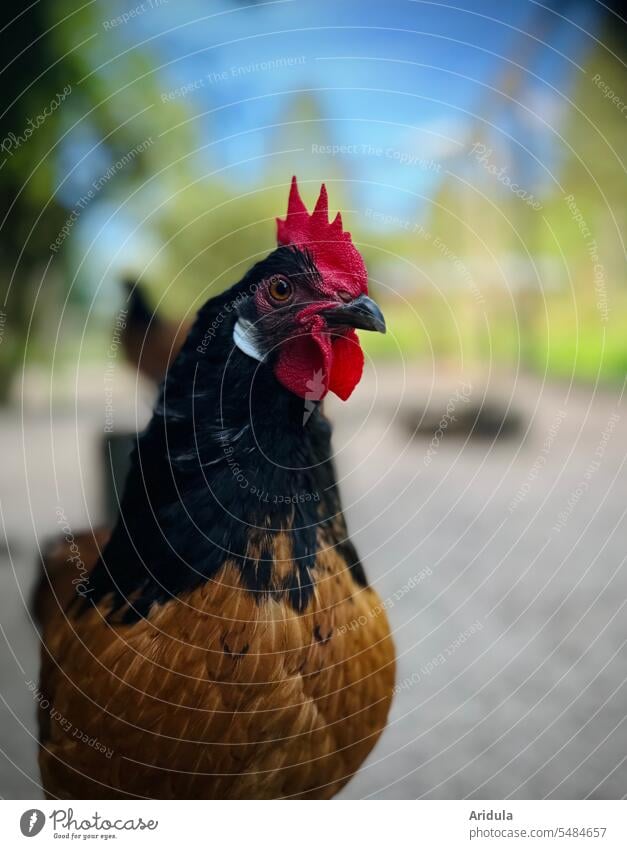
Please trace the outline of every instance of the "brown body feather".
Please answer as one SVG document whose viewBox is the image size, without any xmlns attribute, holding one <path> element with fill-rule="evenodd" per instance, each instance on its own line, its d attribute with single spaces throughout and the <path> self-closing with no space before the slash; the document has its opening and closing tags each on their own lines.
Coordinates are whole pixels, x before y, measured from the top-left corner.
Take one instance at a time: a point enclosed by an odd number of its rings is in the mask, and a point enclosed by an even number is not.
<svg viewBox="0 0 627 849">
<path fill-rule="evenodd" d="M 46 794 L 60 798 L 146 797 L 155 798 L 330 798 L 351 778 L 376 742 L 385 725 L 394 685 L 394 652 L 386 617 L 375 591 L 357 585 L 345 563 L 334 548 L 322 548 L 314 566 L 316 589 L 306 610 L 299 614 L 281 597 L 265 596 L 260 600 L 239 584 L 239 572 L 226 562 L 218 576 L 185 595 L 153 609 L 148 617 L 125 626 L 117 615 L 108 620 L 106 602 L 78 616 L 71 604 L 68 613 L 46 606 L 41 691 L 44 700 L 40 764 Z M 48 564 L 48 572 L 59 576 L 64 571 Z M 55 559 L 65 559 L 60 548 Z"/>
</svg>

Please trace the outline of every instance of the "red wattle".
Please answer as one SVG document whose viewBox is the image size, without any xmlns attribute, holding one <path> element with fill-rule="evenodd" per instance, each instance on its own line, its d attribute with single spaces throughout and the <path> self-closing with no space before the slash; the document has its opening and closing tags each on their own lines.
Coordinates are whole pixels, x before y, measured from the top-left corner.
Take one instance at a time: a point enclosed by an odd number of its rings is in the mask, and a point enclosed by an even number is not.
<svg viewBox="0 0 627 849">
<path fill-rule="evenodd" d="M 332 345 L 331 371 L 329 379 L 329 390 L 333 392 L 344 401 L 349 398 L 362 376 L 364 364 L 364 356 L 357 335 L 354 330 L 350 329 L 344 335 L 333 338 Z"/>
<path fill-rule="evenodd" d="M 288 341 L 282 345 L 275 368 L 275 375 L 278 381 L 287 389 L 302 398 L 317 401 L 322 399 L 328 391 L 328 375 L 331 357 L 330 346 L 321 345 L 317 334 L 306 334 Z"/>
</svg>

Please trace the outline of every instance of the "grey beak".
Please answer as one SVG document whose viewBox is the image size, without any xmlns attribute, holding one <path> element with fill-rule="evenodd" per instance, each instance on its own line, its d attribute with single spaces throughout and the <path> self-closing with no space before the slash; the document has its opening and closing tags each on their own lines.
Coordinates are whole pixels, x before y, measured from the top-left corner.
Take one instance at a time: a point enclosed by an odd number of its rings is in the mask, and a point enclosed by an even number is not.
<svg viewBox="0 0 627 849">
<path fill-rule="evenodd" d="M 381 332 L 386 334 L 386 326 L 384 317 L 376 302 L 366 295 L 362 295 L 352 301 L 324 311 L 323 315 L 329 327 L 347 327 Z"/>
</svg>

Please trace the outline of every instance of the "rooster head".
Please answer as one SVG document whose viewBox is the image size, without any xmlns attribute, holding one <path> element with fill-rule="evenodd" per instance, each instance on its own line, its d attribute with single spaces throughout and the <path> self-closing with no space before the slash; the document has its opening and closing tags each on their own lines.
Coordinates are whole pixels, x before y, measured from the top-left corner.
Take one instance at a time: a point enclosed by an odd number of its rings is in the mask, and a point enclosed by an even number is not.
<svg viewBox="0 0 627 849">
<path fill-rule="evenodd" d="M 367 273 L 363 259 L 353 244 L 349 233 L 343 230 L 340 213 L 329 223 L 327 190 L 323 184 L 313 212 L 309 213 L 302 200 L 294 176 L 291 186 L 286 218 L 277 220 L 278 248 L 250 271 L 245 280 L 247 295 L 238 302 L 236 323 L 233 334 L 235 344 L 245 353 L 271 366 L 278 381 L 291 392 L 305 399 L 321 400 L 330 390 L 344 400 L 350 396 L 362 376 L 364 358 L 355 329 L 385 331 L 385 322 L 379 307 L 368 295 Z"/>
</svg>

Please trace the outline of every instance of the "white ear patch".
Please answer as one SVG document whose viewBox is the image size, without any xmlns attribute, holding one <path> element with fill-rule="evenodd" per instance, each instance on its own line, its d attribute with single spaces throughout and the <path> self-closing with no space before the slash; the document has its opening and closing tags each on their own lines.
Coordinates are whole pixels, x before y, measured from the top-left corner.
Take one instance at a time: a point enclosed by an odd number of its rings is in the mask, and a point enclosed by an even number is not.
<svg viewBox="0 0 627 849">
<path fill-rule="evenodd" d="M 265 356 L 258 350 L 255 339 L 253 327 L 252 323 L 241 317 L 239 317 L 234 327 L 233 334 L 233 340 L 236 346 L 246 355 L 260 362 L 264 362 Z"/>
</svg>

